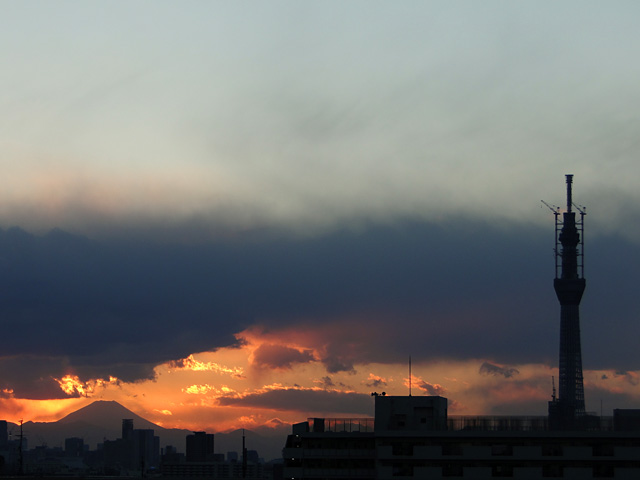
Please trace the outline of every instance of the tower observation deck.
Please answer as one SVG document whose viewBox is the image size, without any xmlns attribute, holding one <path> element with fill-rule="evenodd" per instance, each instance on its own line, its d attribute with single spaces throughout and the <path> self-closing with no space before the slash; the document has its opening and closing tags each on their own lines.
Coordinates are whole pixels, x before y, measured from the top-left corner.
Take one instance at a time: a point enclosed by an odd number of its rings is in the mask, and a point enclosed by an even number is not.
<svg viewBox="0 0 640 480">
<path fill-rule="evenodd" d="M 553 429 L 580 429 L 584 422 L 585 408 L 580 333 L 579 306 L 585 287 L 583 260 L 583 224 L 585 213 L 584 209 L 576 206 L 580 216 L 576 220 L 576 213 L 573 209 L 572 192 L 573 175 L 567 174 L 566 178 L 567 196 L 567 209 L 561 215 L 558 209 L 554 212 L 556 224 L 556 276 L 554 280 L 554 288 L 561 307 L 560 324 L 559 387 L 559 396 L 549 403 L 549 421 Z"/>
</svg>

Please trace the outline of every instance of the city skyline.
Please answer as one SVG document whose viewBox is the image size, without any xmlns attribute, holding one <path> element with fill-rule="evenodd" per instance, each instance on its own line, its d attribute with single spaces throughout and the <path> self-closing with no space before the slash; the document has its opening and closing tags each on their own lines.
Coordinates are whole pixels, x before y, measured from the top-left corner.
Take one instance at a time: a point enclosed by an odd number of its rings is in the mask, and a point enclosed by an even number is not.
<svg viewBox="0 0 640 480">
<path fill-rule="evenodd" d="M 411 354 L 416 393 L 448 396 L 452 414 L 545 413 L 557 367 L 559 312 L 553 288 L 553 216 L 539 201 L 563 205 L 565 174 L 575 174 L 574 200 L 588 208 L 585 223 L 586 289 L 581 312 L 586 410 L 635 407 L 640 399 L 640 359 L 636 352 L 638 305 L 633 286 L 640 259 L 637 145 L 640 69 L 634 64 L 639 5 L 621 1 L 616 8 L 577 2 L 556 3 L 451 2 L 273 4 L 152 2 L 95 4 L 31 2 L 0 2 L 0 37 L 13 47 L 0 54 L 10 70 L 0 78 L 0 161 L 4 171 L 0 195 L 0 271 L 3 292 L 2 323 L 7 338 L 0 359 L 0 411 L 7 420 L 52 421 L 96 399 L 115 400 L 160 426 L 212 431 L 295 422 L 310 416 L 364 415 L 373 410 L 371 391 L 408 394 L 408 361 Z"/>
</svg>

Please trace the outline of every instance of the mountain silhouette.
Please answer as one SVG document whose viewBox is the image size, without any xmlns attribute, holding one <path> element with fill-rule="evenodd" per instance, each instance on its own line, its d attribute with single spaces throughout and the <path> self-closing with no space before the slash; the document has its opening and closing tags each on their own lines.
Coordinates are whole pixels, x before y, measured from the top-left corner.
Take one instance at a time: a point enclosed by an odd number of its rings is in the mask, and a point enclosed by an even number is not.
<svg viewBox="0 0 640 480">
<path fill-rule="evenodd" d="M 80 437 L 92 449 L 96 449 L 98 444 L 108 440 L 114 440 L 121 437 L 123 419 L 133 419 L 134 429 L 153 429 L 156 436 L 160 438 L 161 449 L 170 444 L 184 454 L 186 447 L 186 436 L 194 432 L 183 429 L 167 429 L 148 421 L 115 401 L 94 401 L 94 402 L 71 413 L 56 422 L 25 422 L 23 426 L 24 434 L 30 448 L 42 445 L 64 448 L 65 438 Z M 281 430 L 275 431 L 270 435 L 263 435 L 271 429 L 265 429 L 262 435 L 248 430 L 245 431 L 247 450 L 257 450 L 260 456 L 267 460 L 281 458 L 286 433 Z M 214 433 L 215 452 L 225 454 L 230 451 L 242 452 L 242 429 L 226 433 Z M 20 430 L 18 426 L 11 424 L 10 427 L 14 433 Z"/>
<path fill-rule="evenodd" d="M 113 429 L 115 425 L 117 430 L 121 431 L 122 419 L 133 419 L 134 423 L 134 428 L 139 429 L 167 430 L 143 418 L 129 410 L 116 401 L 94 401 L 94 402 L 71 413 L 54 423 L 61 425 L 65 425 L 79 422 L 83 422 L 98 427 L 106 429 Z"/>
<path fill-rule="evenodd" d="M 95 449 L 98 443 L 102 443 L 106 440 L 114 440 L 122 437 L 122 419 L 133 419 L 134 429 L 153 429 L 155 433 L 160 439 L 160 446 L 173 445 L 180 451 L 184 451 L 186 437 L 192 431 L 181 429 L 167 429 L 157 425 L 143 418 L 114 401 L 96 401 L 70 414 L 55 422 L 25 422 L 23 426 L 24 434 L 28 441 L 29 449 L 42 444 L 52 447 L 63 447 L 65 438 L 77 437 L 82 438 L 91 449 Z"/>
</svg>

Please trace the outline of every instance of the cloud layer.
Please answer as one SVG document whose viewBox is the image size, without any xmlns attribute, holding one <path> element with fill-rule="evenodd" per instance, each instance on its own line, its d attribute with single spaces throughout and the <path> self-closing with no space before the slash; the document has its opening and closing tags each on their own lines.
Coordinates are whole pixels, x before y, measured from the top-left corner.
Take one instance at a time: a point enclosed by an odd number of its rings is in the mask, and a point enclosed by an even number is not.
<svg viewBox="0 0 640 480">
<path fill-rule="evenodd" d="M 197 245 L 160 244 L 151 242 L 99 242 L 57 231 L 39 237 L 15 228 L 0 233 L 0 284 L 4 293 L 2 317 L 13 333 L 3 352 L 3 388 L 12 388 L 18 395 L 37 398 L 61 394 L 56 380 L 72 374 L 82 379 L 115 377 L 128 382 L 153 377 L 156 364 L 188 358 L 193 353 L 241 344 L 243 331 L 259 335 L 263 343 L 252 353 L 254 367 L 284 369 L 310 362 L 322 361 L 328 373 L 353 371 L 358 364 L 405 362 L 408 352 L 419 361 L 442 358 L 461 360 L 486 358 L 499 364 L 485 363 L 479 373 L 509 377 L 518 373 L 513 368 L 497 366 L 530 362 L 557 363 L 558 307 L 552 288 L 553 264 L 548 232 L 516 225 L 498 229 L 481 223 L 455 222 L 445 225 L 407 222 L 391 226 L 372 226 L 364 230 L 335 232 L 319 237 L 247 235 L 243 238 Z M 638 369 L 631 333 L 637 330 L 635 297 L 629 280 L 640 254 L 638 247 L 621 239 L 600 237 L 590 241 L 587 260 L 587 290 L 582 308 L 584 357 L 587 368 Z M 183 360 L 176 367 L 197 369 Z"/>
<path fill-rule="evenodd" d="M 608 213 L 593 217 L 596 229 L 640 238 L 634 219 L 638 219 L 637 161 L 640 68 L 632 61 L 640 35 L 631 20 L 639 14 L 639 6 L 628 2 L 615 9 L 569 1 L 559 5 L 487 3 L 411 2 L 402 6 L 351 2 L 347 5 L 280 2 L 274 6 L 202 4 L 186 9 L 168 4 L 112 2 L 107 12 L 99 6 L 51 5 L 33 0 L 39 7 L 3 6 L 0 39 L 15 48 L 0 54 L 7 71 L 0 80 L 0 167 L 0 222 L 6 227 L 13 225 L 40 232 L 57 227 L 84 234 L 130 236 L 149 232 L 211 238 L 223 231 L 275 227 L 307 232 L 366 222 L 410 217 L 429 221 L 460 213 L 493 221 L 523 219 L 542 225 L 537 200 L 561 200 L 562 173 L 577 173 L 583 201 Z"/>
</svg>

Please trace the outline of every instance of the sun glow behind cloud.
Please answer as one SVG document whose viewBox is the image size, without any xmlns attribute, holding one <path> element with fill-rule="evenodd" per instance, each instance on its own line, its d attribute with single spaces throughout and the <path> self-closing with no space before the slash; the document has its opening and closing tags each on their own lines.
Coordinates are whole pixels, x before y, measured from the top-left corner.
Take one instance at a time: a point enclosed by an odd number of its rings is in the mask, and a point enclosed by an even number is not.
<svg viewBox="0 0 640 480">
<path fill-rule="evenodd" d="M 227 348 L 190 355 L 184 359 L 156 367 L 155 380 L 129 384 L 112 378 L 108 381 L 82 380 L 71 374 L 57 380 L 68 395 L 80 396 L 69 400 L 30 401 L 12 398 L 9 391 L 0 401 L 8 419 L 53 420 L 96 399 L 116 400 L 146 418 L 168 428 L 172 427 L 220 431 L 241 427 L 270 426 L 296 422 L 311 414 L 330 416 L 366 415 L 372 413 L 369 397 L 372 391 L 384 391 L 389 395 L 405 395 L 409 393 L 409 379 L 405 364 L 355 364 L 353 370 L 330 374 L 319 360 L 291 365 L 287 370 L 277 366 L 257 369 L 251 368 L 251 353 L 261 346 L 257 338 L 245 332 L 250 341 L 237 348 Z M 441 395 L 449 398 L 451 414 L 476 414 L 511 413 L 545 415 L 546 401 L 550 399 L 552 370 L 543 365 L 498 365 L 487 359 L 461 362 L 450 361 L 418 362 L 413 363 L 412 388 L 414 395 Z M 598 392 L 606 398 L 640 398 L 638 390 L 638 372 L 602 371 L 585 371 L 585 384 L 588 392 Z M 266 338 L 265 345 L 272 345 L 272 338 Z M 294 350 L 302 347 L 292 344 Z"/>
</svg>

